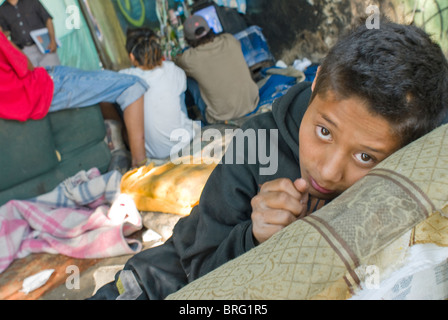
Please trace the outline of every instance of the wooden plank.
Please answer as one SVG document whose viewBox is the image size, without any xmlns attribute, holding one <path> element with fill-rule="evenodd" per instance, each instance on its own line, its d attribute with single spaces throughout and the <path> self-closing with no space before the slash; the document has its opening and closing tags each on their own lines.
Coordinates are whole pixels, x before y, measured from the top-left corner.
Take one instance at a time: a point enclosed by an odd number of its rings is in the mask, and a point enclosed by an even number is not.
<svg viewBox="0 0 448 320">
<path fill-rule="evenodd" d="M 67 273 L 67 267 L 71 266 L 75 266 L 79 268 L 80 273 L 97 264 L 102 259 L 75 259 L 65 256 L 40 253 L 38 254 L 33 254 L 25 258 L 16 260 L 0 275 L 0 300 L 37 300 L 46 293 L 66 283 L 68 277 L 74 273 Z M 46 284 L 42 287 L 28 294 L 21 292 L 23 281 L 26 278 L 48 269 L 54 269 L 54 272 Z"/>
<path fill-rule="evenodd" d="M 33 300 L 44 299 L 58 288 L 65 285 L 66 281 L 73 273 L 67 273 L 67 267 L 71 266 L 75 266 L 79 268 L 80 276 L 89 269 L 107 265 L 117 265 L 117 260 L 120 260 L 118 264 L 123 264 L 133 255 L 127 255 L 119 257 L 113 257 L 101 259 L 76 259 L 62 255 L 56 255 L 44 253 L 36 253 L 21 259 L 14 260 L 10 266 L 0 275 L 0 300 Z M 142 242 L 144 250 L 148 249 L 155 244 L 151 242 L 144 242 L 142 236 L 148 227 L 160 234 L 163 242 L 172 235 L 172 230 L 175 224 L 181 217 L 177 215 L 156 213 L 142 213 L 144 223 L 146 227 L 139 231 L 128 237 Z M 46 284 L 42 287 L 28 294 L 21 292 L 23 281 L 26 278 L 48 269 L 54 269 L 54 272 Z"/>
</svg>

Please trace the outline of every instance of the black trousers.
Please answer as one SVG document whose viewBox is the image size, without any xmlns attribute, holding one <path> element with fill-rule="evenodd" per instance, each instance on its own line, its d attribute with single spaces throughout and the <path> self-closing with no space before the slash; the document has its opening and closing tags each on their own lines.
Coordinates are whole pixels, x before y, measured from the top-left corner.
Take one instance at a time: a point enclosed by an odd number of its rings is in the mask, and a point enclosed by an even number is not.
<svg viewBox="0 0 448 320">
<path fill-rule="evenodd" d="M 88 300 L 162 300 L 172 293 L 176 292 L 188 283 L 187 277 L 180 263 L 180 259 L 175 249 L 171 237 L 166 243 L 160 246 L 146 250 L 137 254 L 128 261 L 122 271 L 118 272 L 115 277 L 115 281 L 108 284 L 99 289 L 95 295 Z"/>
</svg>

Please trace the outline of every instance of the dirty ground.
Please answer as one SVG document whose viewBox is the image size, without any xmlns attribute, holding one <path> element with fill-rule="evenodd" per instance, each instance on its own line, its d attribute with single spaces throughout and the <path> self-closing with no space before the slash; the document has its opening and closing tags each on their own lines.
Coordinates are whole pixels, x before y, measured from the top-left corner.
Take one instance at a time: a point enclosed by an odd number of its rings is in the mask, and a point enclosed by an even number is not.
<svg viewBox="0 0 448 320">
<path fill-rule="evenodd" d="M 0 300 L 83 300 L 89 298 L 99 287 L 113 280 L 116 272 L 120 270 L 132 255 L 127 255 L 102 259 L 76 259 L 61 255 L 39 253 L 30 255 L 22 259 L 15 260 L 0 276 Z M 142 241 L 144 250 L 160 244 L 168 239 L 172 233 L 172 229 L 181 216 L 171 214 L 148 212 L 142 212 L 144 228 L 130 237 Z M 21 292 L 24 279 L 48 269 L 55 270 L 45 285 L 28 294 Z M 153 238 L 144 243 L 145 234 L 149 229 L 161 236 L 160 239 Z M 75 278 L 79 269 L 79 282 Z M 79 288 L 75 285 L 79 283 Z"/>
</svg>

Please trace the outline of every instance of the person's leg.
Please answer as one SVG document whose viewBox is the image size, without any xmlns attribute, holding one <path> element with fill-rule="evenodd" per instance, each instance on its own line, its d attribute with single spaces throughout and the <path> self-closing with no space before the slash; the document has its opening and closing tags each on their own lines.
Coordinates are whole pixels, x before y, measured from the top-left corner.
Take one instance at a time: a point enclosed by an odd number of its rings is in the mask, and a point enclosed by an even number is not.
<svg viewBox="0 0 448 320">
<path fill-rule="evenodd" d="M 23 52 L 29 59 L 35 67 L 46 67 L 57 66 L 61 64 L 59 57 L 57 53 L 50 53 L 44 54 L 38 49 L 37 45 L 31 45 L 33 46 L 29 46 L 22 48 Z"/>
<path fill-rule="evenodd" d="M 53 100 L 49 111 L 52 112 L 70 108 L 77 108 L 95 105 L 101 102 L 118 103 L 123 111 L 131 104 L 144 95 L 148 88 L 148 86 L 144 80 L 136 76 L 128 75 L 106 70 L 96 71 L 86 71 L 75 68 L 60 66 L 46 68 L 52 78 L 55 86 Z"/>
<path fill-rule="evenodd" d="M 149 300 L 161 300 L 185 286 L 188 282 L 185 272 L 180 263 L 180 259 L 170 238 L 164 245 L 146 250 L 132 257 L 126 264 L 123 271 L 116 274 L 115 281 L 108 284 L 99 289 L 89 300 Z"/>
<path fill-rule="evenodd" d="M 117 103 L 123 111 L 125 124 L 128 134 L 133 166 L 137 166 L 145 162 L 146 156 L 144 138 L 144 127 L 143 114 L 144 94 L 148 88 L 146 82 L 138 77 L 119 73 L 111 71 L 84 71 L 79 69 L 61 66 L 46 69 L 53 79 L 55 86 L 53 100 L 48 112 L 53 112 L 65 109 L 91 106 L 103 102 Z"/>
<path fill-rule="evenodd" d="M 132 167 L 139 167 L 145 165 L 147 160 L 145 146 L 144 116 L 144 95 L 137 100 L 129 105 L 124 111 L 124 122 L 127 130 L 128 140 L 130 150 L 132 158 Z"/>
<path fill-rule="evenodd" d="M 33 66 L 38 67 L 39 65 L 40 60 L 42 59 L 43 55 L 38 48 L 37 45 L 30 45 L 32 46 L 27 46 L 23 47 L 22 51 L 28 58 L 33 65 Z"/>
<path fill-rule="evenodd" d="M 193 98 L 194 102 L 198 108 L 201 113 L 202 119 L 205 126 L 207 124 L 206 117 L 206 110 L 207 106 L 204 101 L 201 95 L 198 83 L 195 79 L 188 77 L 187 80 L 187 85 L 188 91 L 192 98 Z"/>
<path fill-rule="evenodd" d="M 43 55 L 37 66 L 43 67 L 52 66 L 56 66 L 61 65 L 60 59 L 57 53 L 49 53 L 44 55 Z"/>
</svg>

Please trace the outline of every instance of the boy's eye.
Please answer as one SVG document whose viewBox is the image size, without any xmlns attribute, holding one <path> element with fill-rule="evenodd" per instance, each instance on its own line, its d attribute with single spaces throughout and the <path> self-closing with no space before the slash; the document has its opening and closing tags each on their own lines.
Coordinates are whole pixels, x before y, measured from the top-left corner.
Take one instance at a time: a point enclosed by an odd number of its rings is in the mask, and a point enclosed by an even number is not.
<svg viewBox="0 0 448 320">
<path fill-rule="evenodd" d="M 356 154 L 355 157 L 361 162 L 366 164 L 370 163 L 374 161 L 372 157 L 369 155 L 365 153 L 359 153 L 361 154 Z"/>
<path fill-rule="evenodd" d="M 330 131 L 326 128 L 321 126 L 317 126 L 316 129 L 318 137 L 325 140 L 330 141 L 332 138 Z"/>
</svg>

